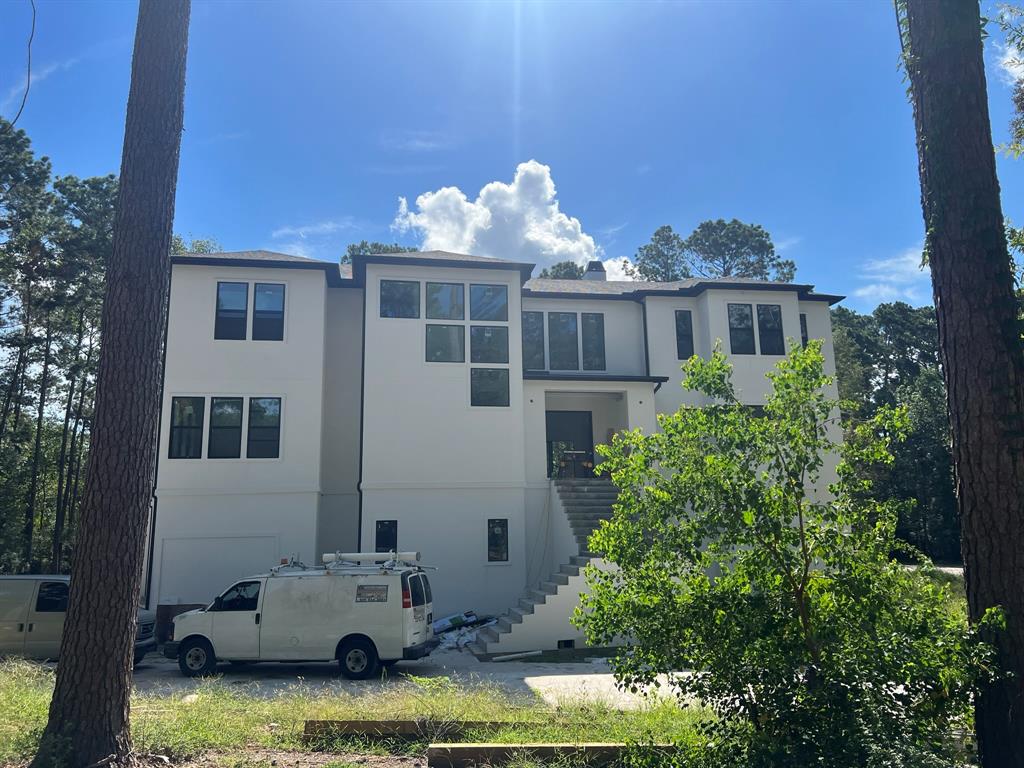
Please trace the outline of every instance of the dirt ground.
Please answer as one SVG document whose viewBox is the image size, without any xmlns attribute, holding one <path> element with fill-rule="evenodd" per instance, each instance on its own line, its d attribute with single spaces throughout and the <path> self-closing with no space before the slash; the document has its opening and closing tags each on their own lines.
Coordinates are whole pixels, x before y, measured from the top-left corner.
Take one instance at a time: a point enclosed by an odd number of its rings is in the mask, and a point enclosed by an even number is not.
<svg viewBox="0 0 1024 768">
<path fill-rule="evenodd" d="M 327 768 L 398 768 L 426 768 L 426 757 L 409 757 L 319 752 L 294 752 L 253 748 L 228 752 L 208 752 L 192 760 L 173 763 L 174 768 Z M 146 762 L 153 768 L 167 768 L 168 763 L 154 759 Z"/>
</svg>

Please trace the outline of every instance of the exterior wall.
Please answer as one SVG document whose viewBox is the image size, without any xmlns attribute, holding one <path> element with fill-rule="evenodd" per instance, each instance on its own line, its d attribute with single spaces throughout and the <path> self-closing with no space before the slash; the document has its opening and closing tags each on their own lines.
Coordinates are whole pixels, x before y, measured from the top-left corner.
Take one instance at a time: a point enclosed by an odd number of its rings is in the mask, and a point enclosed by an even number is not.
<svg viewBox="0 0 1024 768">
<path fill-rule="evenodd" d="M 172 273 L 160 439 L 151 584 L 147 603 L 203 603 L 234 579 L 265 570 L 280 557 L 294 555 L 310 563 L 315 556 L 320 472 L 320 431 L 323 414 L 325 287 L 322 271 L 174 265 Z M 279 459 L 207 459 L 210 396 L 243 396 L 264 396 L 282 397 Z M 283 283 L 285 287 L 285 325 L 283 341 L 214 340 L 216 289 L 218 280 Z M 202 459 L 168 459 L 169 423 L 173 396 L 206 396 Z M 246 420 L 244 416 L 242 441 L 245 445 Z"/>
</svg>

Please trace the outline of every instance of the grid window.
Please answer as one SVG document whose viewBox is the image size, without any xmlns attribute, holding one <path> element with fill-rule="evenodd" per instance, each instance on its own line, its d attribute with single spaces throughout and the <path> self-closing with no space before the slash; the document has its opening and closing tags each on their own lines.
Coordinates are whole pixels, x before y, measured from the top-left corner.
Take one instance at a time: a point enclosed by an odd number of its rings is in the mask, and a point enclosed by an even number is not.
<svg viewBox="0 0 1024 768">
<path fill-rule="evenodd" d="M 284 284 L 256 283 L 254 287 L 254 302 L 252 340 L 283 340 L 284 328 L 285 288 Z"/>
<path fill-rule="evenodd" d="M 758 304 L 757 308 L 760 351 L 762 355 L 785 355 L 785 346 L 783 331 L 781 305 L 764 305 Z"/>
<path fill-rule="evenodd" d="M 217 282 L 217 291 L 215 326 L 214 338 L 220 340 L 246 340 L 247 329 L 248 284 L 237 282 Z"/>
<path fill-rule="evenodd" d="M 201 397 L 172 397 L 169 443 L 169 459 L 197 459 L 202 457 L 202 439 L 205 403 L 205 399 Z"/>
<path fill-rule="evenodd" d="M 556 312 L 549 312 L 548 317 L 548 345 L 551 370 L 579 370 L 579 363 L 577 317 L 576 313 Z"/>
<path fill-rule="evenodd" d="M 544 328 L 543 313 L 536 311 L 523 311 L 522 319 L 523 370 L 541 370 L 545 369 L 544 344 Z"/>
<path fill-rule="evenodd" d="M 265 397 L 255 397 L 249 399 L 249 409 L 247 447 L 247 458 L 279 458 L 281 411 L 281 398 Z"/>
<path fill-rule="evenodd" d="M 398 525 L 397 520 L 378 520 L 375 525 L 375 553 L 389 553 L 393 551 L 397 552 L 397 537 Z"/>
<path fill-rule="evenodd" d="M 677 359 L 682 360 L 686 360 L 694 355 L 694 342 L 693 337 L 692 314 L 690 310 L 675 310 L 675 323 L 677 354 Z"/>
<path fill-rule="evenodd" d="M 731 354 L 754 355 L 755 349 L 752 309 L 751 304 L 736 304 L 730 303 L 727 307 L 728 312 Z"/>
<path fill-rule="evenodd" d="M 207 455 L 209 459 L 222 458 L 240 458 L 241 453 L 243 397 L 212 397 L 211 402 L 211 408 Z"/>
<path fill-rule="evenodd" d="M 465 362 L 465 327 L 461 325 L 442 325 L 426 324 L 426 354 L 425 358 L 427 362 Z"/>
<path fill-rule="evenodd" d="M 508 328 L 504 326 L 472 326 L 470 331 L 471 349 L 471 363 L 509 363 L 509 351 Z"/>
<path fill-rule="evenodd" d="M 508 519 L 488 519 L 487 523 L 488 537 L 488 562 L 507 562 L 509 558 L 508 525 Z"/>
<path fill-rule="evenodd" d="M 419 282 L 410 281 L 382 280 L 380 284 L 380 318 L 419 318 L 420 290 Z"/>
<path fill-rule="evenodd" d="M 602 313 L 586 313 L 581 313 L 582 347 L 582 354 L 583 370 L 591 370 L 602 371 L 606 369 L 604 322 L 604 317 Z"/>
<path fill-rule="evenodd" d="M 508 288 L 504 285 L 470 285 L 470 319 L 477 321 L 508 321 Z"/>
<path fill-rule="evenodd" d="M 471 406 L 509 407 L 509 369 L 471 368 Z"/>
<path fill-rule="evenodd" d="M 808 345 L 809 338 L 807 322 L 807 315 L 803 313 L 799 315 L 801 338 L 801 342 L 804 347 Z"/>
<path fill-rule="evenodd" d="M 464 320 L 464 285 L 459 283 L 436 283 L 426 282 L 426 319 Z"/>
</svg>

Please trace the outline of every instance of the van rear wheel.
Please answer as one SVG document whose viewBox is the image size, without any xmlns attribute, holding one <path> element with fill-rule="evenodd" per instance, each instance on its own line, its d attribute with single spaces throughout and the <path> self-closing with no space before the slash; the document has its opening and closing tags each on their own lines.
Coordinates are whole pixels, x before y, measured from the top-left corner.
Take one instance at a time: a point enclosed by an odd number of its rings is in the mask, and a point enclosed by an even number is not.
<svg viewBox="0 0 1024 768">
<path fill-rule="evenodd" d="M 375 648 L 371 642 L 364 638 L 351 638 L 343 643 L 338 654 L 339 665 L 341 673 L 348 679 L 363 680 L 375 677 L 379 664 L 379 659 Z"/>
<path fill-rule="evenodd" d="M 188 677 L 210 676 L 216 672 L 216 658 L 209 642 L 201 638 L 194 638 L 185 641 L 180 648 L 178 655 L 179 668 L 182 674 Z"/>
</svg>

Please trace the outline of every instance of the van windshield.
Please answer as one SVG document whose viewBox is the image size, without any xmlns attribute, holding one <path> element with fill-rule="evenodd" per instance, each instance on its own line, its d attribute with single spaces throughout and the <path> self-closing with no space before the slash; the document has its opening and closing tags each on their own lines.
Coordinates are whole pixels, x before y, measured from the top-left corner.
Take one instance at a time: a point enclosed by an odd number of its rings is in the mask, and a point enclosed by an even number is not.
<svg viewBox="0 0 1024 768">
<path fill-rule="evenodd" d="M 409 582 L 413 607 L 423 606 L 426 601 L 423 585 L 423 581 L 420 576 L 416 575 L 409 576 Z"/>
</svg>

